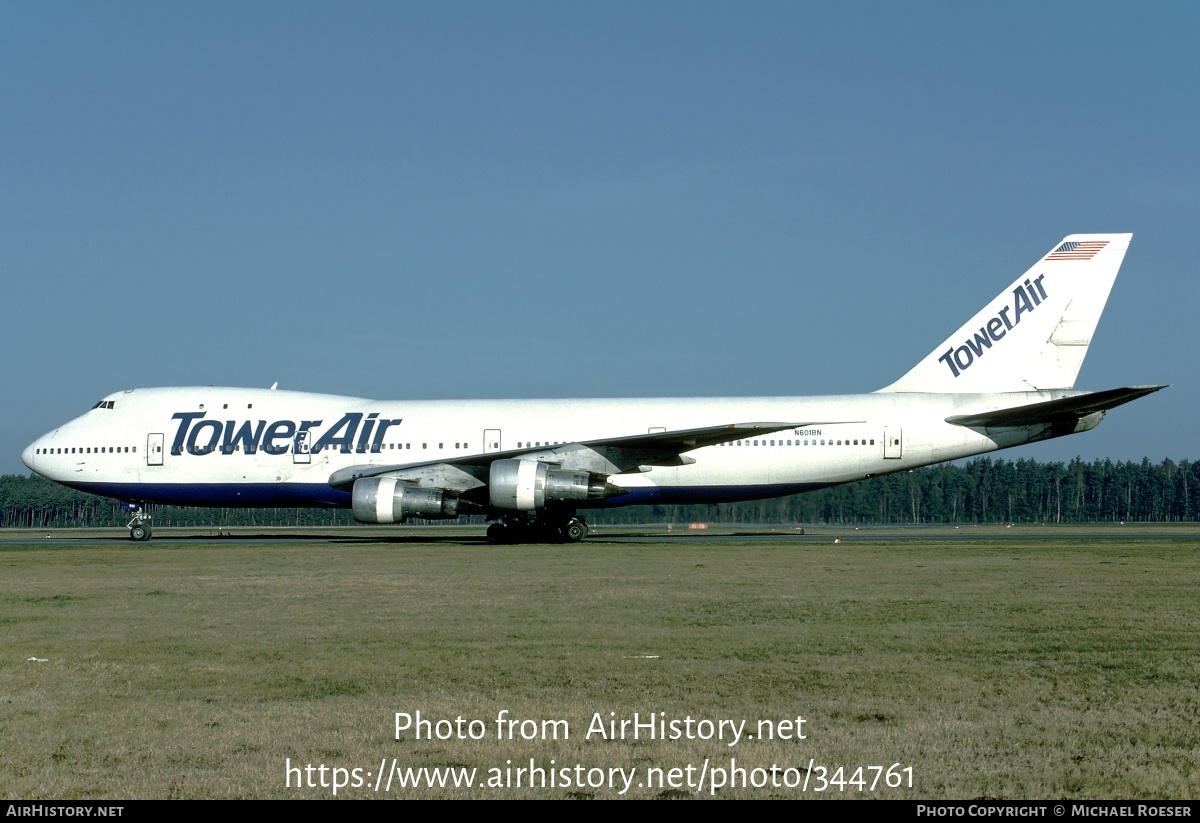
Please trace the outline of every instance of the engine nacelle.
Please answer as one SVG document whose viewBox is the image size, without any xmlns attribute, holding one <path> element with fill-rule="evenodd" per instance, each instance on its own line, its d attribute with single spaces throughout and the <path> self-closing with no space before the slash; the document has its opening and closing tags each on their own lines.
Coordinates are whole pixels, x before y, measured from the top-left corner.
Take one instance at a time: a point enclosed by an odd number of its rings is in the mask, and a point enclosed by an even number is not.
<svg viewBox="0 0 1200 823">
<path fill-rule="evenodd" d="M 361 478 L 355 481 L 352 490 L 352 509 L 355 520 L 364 523 L 399 523 L 410 517 L 434 519 L 458 517 L 458 497 L 443 489 L 422 488 L 409 486 L 395 478 L 377 477 L 373 478 Z"/>
<path fill-rule="evenodd" d="M 604 499 L 617 490 L 603 478 L 585 471 L 551 469 L 548 465 L 533 460 L 505 459 L 495 461 L 491 464 L 489 478 L 490 505 L 496 509 L 520 511 L 534 511 L 552 503 Z"/>
</svg>

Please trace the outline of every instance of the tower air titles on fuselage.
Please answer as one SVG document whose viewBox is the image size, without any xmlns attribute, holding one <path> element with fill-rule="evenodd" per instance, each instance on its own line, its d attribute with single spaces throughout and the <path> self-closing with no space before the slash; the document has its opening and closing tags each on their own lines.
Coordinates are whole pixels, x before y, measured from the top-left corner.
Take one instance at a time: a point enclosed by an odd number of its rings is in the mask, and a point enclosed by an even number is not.
<svg viewBox="0 0 1200 823">
<path fill-rule="evenodd" d="M 171 419 L 180 421 L 171 448 L 171 453 L 199 455 L 214 453 L 231 454 L 238 451 L 253 454 L 260 450 L 271 455 L 286 454 L 299 434 L 318 431 L 323 420 L 278 420 L 268 424 L 266 420 L 247 421 L 207 419 L 206 412 L 176 412 Z M 346 454 L 352 451 L 377 453 L 381 451 L 385 434 L 389 428 L 399 425 L 403 419 L 378 419 L 379 413 L 348 412 L 312 443 L 311 451 L 315 453 L 327 448 L 337 449 Z"/>
</svg>

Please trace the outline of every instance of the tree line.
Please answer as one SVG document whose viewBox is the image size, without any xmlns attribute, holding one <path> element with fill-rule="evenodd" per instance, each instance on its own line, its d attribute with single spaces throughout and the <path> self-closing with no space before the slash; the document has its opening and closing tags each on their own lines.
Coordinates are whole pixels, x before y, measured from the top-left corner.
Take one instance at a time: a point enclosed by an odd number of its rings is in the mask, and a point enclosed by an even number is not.
<svg viewBox="0 0 1200 823">
<path fill-rule="evenodd" d="M 643 506 L 587 511 L 588 521 L 597 524 L 704 522 L 742 524 L 817 523 L 842 525 L 944 523 L 1064 523 L 1136 521 L 1196 521 L 1200 512 L 1200 463 L 1166 459 L 1160 463 L 1104 460 L 1043 463 L 1023 459 L 1011 461 L 986 457 L 973 459 L 961 465 L 943 464 L 783 498 L 736 503 Z M 35 475 L 0 475 L 0 527 L 46 528 L 124 526 L 130 517 L 116 501 L 72 490 Z M 236 509 L 153 506 L 155 526 L 341 526 L 355 524 L 349 510 L 284 508 Z"/>
<path fill-rule="evenodd" d="M 946 523 L 1021 523 L 1148 522 L 1195 521 L 1200 513 L 1200 464 L 1166 459 L 1160 463 L 1104 460 L 1044 463 L 1022 459 L 1014 461 L 984 457 L 972 459 L 961 465 L 942 464 L 782 498 L 701 506 L 658 506 L 608 510 L 601 522 L 624 523 L 652 522 L 777 523 L 815 523 L 844 525 Z"/>
</svg>

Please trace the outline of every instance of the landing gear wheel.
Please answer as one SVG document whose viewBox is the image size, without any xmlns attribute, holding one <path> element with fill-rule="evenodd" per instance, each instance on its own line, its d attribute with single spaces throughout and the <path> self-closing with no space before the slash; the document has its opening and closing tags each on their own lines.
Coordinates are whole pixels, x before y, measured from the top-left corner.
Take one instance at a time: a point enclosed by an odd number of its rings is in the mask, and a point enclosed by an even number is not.
<svg viewBox="0 0 1200 823">
<path fill-rule="evenodd" d="M 507 542 L 509 529 L 502 523 L 492 523 L 488 528 L 486 532 L 487 539 L 494 544 L 502 544 Z"/>
<path fill-rule="evenodd" d="M 563 536 L 567 542 L 579 542 L 587 537 L 588 531 L 586 524 L 582 521 L 577 519 L 573 519 L 568 522 L 563 531 Z"/>
<path fill-rule="evenodd" d="M 137 503 L 122 503 L 123 508 L 132 512 L 132 517 L 127 525 L 130 533 L 130 540 L 137 542 L 145 542 L 150 540 L 152 532 L 150 515 L 145 510 L 145 505 Z"/>
</svg>

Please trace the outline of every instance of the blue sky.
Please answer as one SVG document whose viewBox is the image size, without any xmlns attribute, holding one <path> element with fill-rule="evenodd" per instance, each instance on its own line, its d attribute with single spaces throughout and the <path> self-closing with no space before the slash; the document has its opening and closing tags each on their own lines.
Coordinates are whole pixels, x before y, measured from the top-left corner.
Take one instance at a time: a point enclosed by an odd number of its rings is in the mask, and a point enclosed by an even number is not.
<svg viewBox="0 0 1200 823">
<path fill-rule="evenodd" d="M 6 4 L 0 12 L 0 261 L 5 287 L 0 472 L 25 472 L 18 454 L 31 440 L 117 389 L 137 386 L 211 384 L 270 386 L 381 398 L 819 394 L 870 391 L 892 382 L 1069 232 L 1133 231 L 1134 239 L 1077 385 L 1089 389 L 1162 382 L 1173 388 L 1113 412 L 1096 432 L 1005 453 L 1039 459 L 1199 457 L 1192 419 L 1200 401 L 1193 337 L 1200 294 L 1190 245 L 1200 229 L 1200 7 L 1194 4 L 736 3 L 46 3 Z"/>
</svg>

